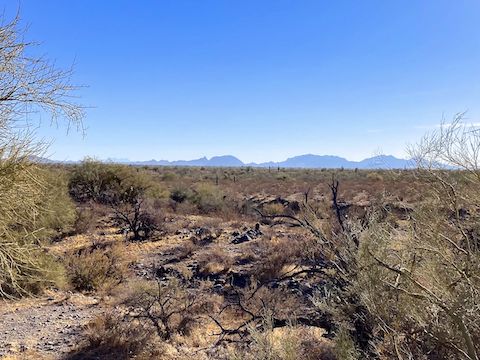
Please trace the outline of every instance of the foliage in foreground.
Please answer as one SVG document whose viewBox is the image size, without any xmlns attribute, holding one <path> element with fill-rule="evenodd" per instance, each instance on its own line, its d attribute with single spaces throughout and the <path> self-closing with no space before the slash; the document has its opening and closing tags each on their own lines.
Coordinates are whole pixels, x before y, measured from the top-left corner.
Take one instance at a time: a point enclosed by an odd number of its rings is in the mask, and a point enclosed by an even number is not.
<svg viewBox="0 0 480 360">
<path fill-rule="evenodd" d="M 51 271 L 40 255 L 43 251 L 36 241 L 35 235 L 59 230 L 51 214 L 57 211 L 52 200 L 53 191 L 48 189 L 48 182 L 31 159 L 41 154 L 42 146 L 33 141 L 31 129 L 32 122 L 31 115 L 40 111 L 50 114 L 54 120 L 63 117 L 78 126 L 83 116 L 82 108 L 71 101 L 74 88 L 69 81 L 70 71 L 61 71 L 46 60 L 26 55 L 32 45 L 23 41 L 23 36 L 17 18 L 10 22 L 1 22 L 0 27 L 0 66 L 2 70 L 0 77 L 0 297 L 7 297 L 23 295 L 30 291 L 32 283 L 37 284 L 32 288 L 37 288 L 48 279 Z"/>
<path fill-rule="evenodd" d="M 362 272 L 358 283 L 364 303 L 375 317 L 377 330 L 384 339 L 389 356 L 423 359 L 430 358 L 461 358 L 475 360 L 479 358 L 480 350 L 480 250 L 479 214 L 480 202 L 478 191 L 480 184 L 480 169 L 477 164 L 480 147 L 480 134 L 477 129 L 471 129 L 462 124 L 459 117 L 452 125 L 446 126 L 428 136 L 411 153 L 420 165 L 416 176 L 429 185 L 423 201 L 411 215 L 407 225 L 402 228 L 392 226 L 386 222 L 378 223 L 366 235 L 362 244 L 362 267 L 367 270 Z M 451 171 L 451 167 L 458 168 L 462 171 Z M 448 169 L 438 168 L 440 164 Z"/>
</svg>

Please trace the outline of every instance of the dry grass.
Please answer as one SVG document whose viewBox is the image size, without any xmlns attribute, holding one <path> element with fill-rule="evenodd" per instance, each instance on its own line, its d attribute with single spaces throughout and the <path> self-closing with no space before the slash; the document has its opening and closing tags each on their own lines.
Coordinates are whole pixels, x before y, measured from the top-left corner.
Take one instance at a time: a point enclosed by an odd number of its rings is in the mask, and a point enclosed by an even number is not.
<svg viewBox="0 0 480 360">
<path fill-rule="evenodd" d="M 134 357 L 137 359 L 150 359 L 158 355 L 160 350 L 155 349 L 154 343 L 152 341 L 153 334 L 140 322 L 127 322 L 121 317 L 111 312 L 97 318 L 88 324 L 85 331 L 86 341 L 80 347 L 66 357 L 69 360 L 77 360 L 98 359 L 113 360 L 130 359 Z"/>
<path fill-rule="evenodd" d="M 298 267 L 301 256 L 304 252 L 306 243 L 305 241 L 297 241 L 286 238 L 272 237 L 274 238 L 263 238 L 254 244 L 251 250 L 255 255 L 256 261 L 255 271 L 253 275 L 256 279 L 262 283 L 266 283 L 274 279 L 276 279 L 288 274 L 292 268 Z"/>
<path fill-rule="evenodd" d="M 214 245 L 208 249 L 208 251 L 201 252 L 196 258 L 199 266 L 199 275 L 206 277 L 209 275 L 220 274 L 228 272 L 231 268 L 233 264 L 233 258 L 231 254 L 223 246 L 219 245 Z"/>
<path fill-rule="evenodd" d="M 36 351 L 32 350 L 28 350 L 22 352 L 19 354 L 6 355 L 0 359 L 5 360 L 54 360 L 55 358 L 54 356 L 50 355 L 46 355 L 43 353 Z"/>
<path fill-rule="evenodd" d="M 324 360 L 329 360 L 344 359 L 336 357 L 334 343 L 322 337 L 323 333 L 321 329 L 309 327 L 291 325 L 280 328 L 273 328 L 271 321 L 267 318 L 263 322 L 264 330 L 260 331 L 256 329 L 252 328 L 251 333 L 252 342 L 247 346 L 241 346 L 231 350 L 230 355 L 230 360 L 238 360 L 242 359 L 249 360 L 315 360 L 319 359 Z"/>
<path fill-rule="evenodd" d="M 126 280 L 128 273 L 128 266 L 133 260 L 132 255 L 128 250 L 128 246 L 122 242 L 116 242 L 112 243 L 106 243 L 94 244 L 76 251 L 67 254 L 65 261 L 67 269 L 67 274 L 71 284 L 74 289 L 80 291 L 99 291 L 108 292 L 121 283 Z"/>
</svg>

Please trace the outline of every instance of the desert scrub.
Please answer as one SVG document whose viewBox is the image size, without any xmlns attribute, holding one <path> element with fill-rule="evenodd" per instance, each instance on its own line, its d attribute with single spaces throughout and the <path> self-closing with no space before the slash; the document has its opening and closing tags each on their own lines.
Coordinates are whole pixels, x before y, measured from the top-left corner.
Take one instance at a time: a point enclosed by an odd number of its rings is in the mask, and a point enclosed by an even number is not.
<svg viewBox="0 0 480 360">
<path fill-rule="evenodd" d="M 208 278 L 209 275 L 224 274 L 232 267 L 233 263 L 233 258 L 231 254 L 226 250 L 222 247 L 218 245 L 214 245 L 206 251 L 202 252 L 195 258 L 198 263 L 198 271 L 199 275 Z"/>
<path fill-rule="evenodd" d="M 66 183 L 62 173 L 55 170 L 40 167 L 30 162 L 10 164 L 3 162 L 0 166 L 0 171 L 7 172 L 15 168 L 15 180 L 7 180 L 0 175 L 0 212 L 2 216 L 0 222 L 0 296 L 7 297 L 16 297 L 31 294 L 37 294 L 47 287 L 54 286 L 61 286 L 64 282 L 63 269 L 43 248 L 43 244 L 56 237 L 70 231 L 75 219 L 75 209 L 66 191 Z"/>
<path fill-rule="evenodd" d="M 93 359 L 125 360 L 133 358 L 137 359 L 148 359 L 155 358 L 160 355 L 154 348 L 152 341 L 152 337 L 153 333 L 147 329 L 139 322 L 127 322 L 121 314 L 109 312 L 96 318 L 87 325 L 84 331 L 85 342 L 68 356 L 68 359 L 74 360 Z"/>
<path fill-rule="evenodd" d="M 0 78 L 1 99 L 0 104 L 0 177 L 0 297 L 8 297 L 29 294 L 29 289 L 23 285 L 33 282 L 38 284 L 48 275 L 49 267 L 36 257 L 42 248 L 32 238 L 43 230 L 37 221 L 42 206 L 49 192 L 39 171 L 39 165 L 31 160 L 43 155 L 46 146 L 34 140 L 31 129 L 39 125 L 34 117 L 38 114 L 46 114 L 55 122 L 60 119 L 65 119 L 73 125 L 80 126 L 84 115 L 83 108 L 72 100 L 75 96 L 75 87 L 70 81 L 72 72 L 60 69 L 44 58 L 32 56 L 32 48 L 36 42 L 24 42 L 24 29 L 19 28 L 19 16 L 9 21 L 2 16 L 0 23 L 0 67 L 2 71 Z M 51 219 L 45 219 L 47 226 L 56 226 Z"/>
<path fill-rule="evenodd" d="M 285 206 L 280 203 L 276 203 L 272 202 L 272 203 L 265 204 L 262 209 L 263 213 L 266 215 L 276 215 L 283 214 L 285 210 Z"/>
<path fill-rule="evenodd" d="M 65 270 L 61 263 L 56 259 L 37 246 L 30 244 L 19 243 L 16 239 L 9 241 L 5 239 L 0 239 L 0 254 L 2 255 L 0 261 L 0 296 L 8 298 L 17 298 L 22 296 L 39 294 L 45 289 L 50 287 L 61 288 L 65 287 L 66 283 Z"/>
<path fill-rule="evenodd" d="M 480 293 L 480 246 L 478 232 L 480 198 L 478 191 L 480 183 L 479 153 L 480 149 L 480 132 L 461 123 L 461 114 L 452 123 L 432 132 L 411 150 L 412 157 L 417 161 L 418 167 L 414 173 L 418 179 L 424 182 L 423 201 L 417 204 L 401 227 L 392 226 L 385 221 L 379 221 L 366 232 L 361 243 L 359 255 L 360 271 L 357 277 L 356 290 L 365 305 L 377 319 L 375 332 L 380 334 L 382 355 L 386 357 L 399 357 L 421 359 L 432 358 L 479 359 L 480 317 L 479 313 Z M 451 171 L 447 167 L 459 168 L 464 171 Z"/>
<path fill-rule="evenodd" d="M 151 237 L 153 233 L 162 230 L 164 221 L 163 213 L 158 205 L 154 200 L 145 197 L 143 189 L 132 186 L 114 202 L 112 202 L 111 207 L 114 213 L 113 216 L 115 223 L 128 233 L 132 233 L 131 240 L 135 241 L 147 239 Z"/>
<path fill-rule="evenodd" d="M 319 359 L 326 360 L 345 359 L 336 356 L 333 344 L 328 340 L 322 338 L 322 330 L 317 328 L 297 326 L 290 324 L 281 328 L 273 328 L 273 318 L 266 315 L 260 327 L 249 327 L 250 341 L 248 345 L 239 346 L 230 352 L 229 356 L 229 360 L 315 360 Z"/>
<path fill-rule="evenodd" d="M 75 166 L 71 172 L 68 185 L 70 194 L 72 198 L 79 202 L 85 202 L 92 201 L 103 204 L 110 204 L 117 201 L 124 193 L 129 191 L 131 187 L 141 190 L 144 194 L 150 198 L 167 198 L 168 194 L 159 181 L 155 179 L 151 172 L 144 169 L 124 165 L 112 164 L 108 164 L 87 158 L 80 164 Z"/>
<path fill-rule="evenodd" d="M 103 164 L 92 159 L 85 159 L 80 165 L 76 165 L 70 175 L 69 184 L 69 192 L 73 199 L 79 202 L 95 201 L 101 203 L 108 203 L 111 193 L 116 190 L 120 181 L 117 172 L 120 166 Z"/>
<path fill-rule="evenodd" d="M 378 172 L 368 172 L 366 176 L 368 180 L 375 181 L 383 182 L 384 181 L 384 177 L 381 173 L 377 171 Z"/>
<path fill-rule="evenodd" d="M 121 304 L 131 310 L 128 317 L 127 321 L 134 322 L 138 321 L 154 331 L 160 340 L 169 340 L 175 335 L 188 336 L 193 326 L 199 322 L 204 314 L 212 310 L 211 305 L 198 289 L 186 289 L 178 279 L 170 279 L 166 281 L 142 281 L 131 284 L 123 290 Z"/>
<path fill-rule="evenodd" d="M 356 348 L 353 340 L 349 331 L 345 328 L 341 327 L 338 331 L 335 337 L 335 344 L 333 349 L 333 353 L 334 353 L 337 359 L 348 360 L 355 360 L 360 358 L 360 355 Z"/>
<path fill-rule="evenodd" d="M 96 215 L 99 215 L 94 213 L 94 210 L 88 207 L 81 207 L 77 209 L 77 215 L 75 221 L 73 225 L 73 234 L 85 234 L 90 232 L 95 229 L 97 220 Z"/>
<path fill-rule="evenodd" d="M 67 270 L 67 274 L 71 285 L 75 290 L 82 291 L 110 291 L 116 286 L 123 282 L 127 276 L 128 266 L 132 260 L 128 254 L 127 246 L 119 243 L 117 244 L 101 244 L 82 249 L 67 255 L 65 261 Z"/>
<path fill-rule="evenodd" d="M 137 240 L 149 238 L 153 232 L 159 229 L 163 219 L 160 209 L 162 199 L 166 197 L 166 192 L 155 179 L 150 172 L 144 169 L 119 165 L 105 164 L 87 159 L 81 164 L 75 167 L 71 175 L 69 185 L 70 193 L 78 202 L 85 202 L 89 201 L 109 206 L 113 213 L 113 218 L 118 226 L 122 227 L 127 233 L 132 233 L 132 240 Z"/>
<path fill-rule="evenodd" d="M 225 205 L 225 197 L 223 193 L 218 186 L 206 183 L 200 183 L 194 190 L 194 194 L 192 198 L 193 203 L 197 206 L 198 210 L 202 213 L 208 214 L 208 213 L 221 211 Z"/>
<path fill-rule="evenodd" d="M 65 172 L 59 169 L 49 168 L 42 168 L 40 174 L 43 183 L 44 193 L 39 203 L 38 208 L 38 214 L 33 224 L 34 228 L 39 229 L 35 233 L 35 238 L 44 240 L 50 239 L 68 234 L 74 230 L 74 226 L 77 216 L 77 212 L 74 204 L 68 193 L 68 180 Z"/>
<path fill-rule="evenodd" d="M 176 188 L 170 194 L 170 199 L 177 203 L 183 203 L 189 196 L 189 194 L 187 190 L 186 189 Z"/>
</svg>

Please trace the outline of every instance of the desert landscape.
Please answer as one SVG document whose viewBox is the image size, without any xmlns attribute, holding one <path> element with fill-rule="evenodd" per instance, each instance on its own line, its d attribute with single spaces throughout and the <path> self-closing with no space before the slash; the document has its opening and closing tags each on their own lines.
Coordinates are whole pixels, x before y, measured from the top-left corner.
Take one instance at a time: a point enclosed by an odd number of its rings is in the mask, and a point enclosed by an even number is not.
<svg viewBox="0 0 480 360">
<path fill-rule="evenodd" d="M 474 120 L 478 97 L 478 18 L 480 7 L 477 2 L 375 2 L 201 1 L 24 1 L 20 4 L 2 3 L 4 13 L 0 15 L 0 358 L 7 360 L 187 360 L 379 360 L 480 359 L 480 122 Z M 31 35 L 51 40 L 48 46 L 31 39 Z"/>
<path fill-rule="evenodd" d="M 41 174 L 55 180 L 54 192 L 43 203 L 53 205 L 37 220 L 45 225 L 35 241 L 41 244 L 17 265 L 19 270 L 1 288 L 7 299 L 2 308 L 1 347 L 5 358 L 85 359 L 153 358 L 180 359 L 194 356 L 207 359 L 345 359 L 359 356 L 389 358 L 402 353 L 421 358 L 448 358 L 469 350 L 454 316 L 461 316 L 472 340 L 479 337 L 477 304 L 478 276 L 477 204 L 473 195 L 477 172 L 419 168 L 415 170 L 331 170 L 175 167 L 140 167 L 110 164 L 87 160 L 77 165 L 37 165 Z M 35 296 L 17 300 L 27 292 Z"/>
</svg>

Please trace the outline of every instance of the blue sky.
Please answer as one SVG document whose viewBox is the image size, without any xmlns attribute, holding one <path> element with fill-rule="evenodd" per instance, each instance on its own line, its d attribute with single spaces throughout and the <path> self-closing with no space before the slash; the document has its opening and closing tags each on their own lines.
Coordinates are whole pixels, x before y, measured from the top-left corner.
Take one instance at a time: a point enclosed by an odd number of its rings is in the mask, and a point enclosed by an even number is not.
<svg viewBox="0 0 480 360">
<path fill-rule="evenodd" d="M 38 135 L 53 141 L 49 153 L 52 158 L 64 160 L 80 159 L 88 155 L 104 159 L 111 157 L 135 160 L 160 159 L 186 159 L 226 154 L 235 155 L 245 162 L 275 160 L 306 153 L 339 155 L 355 161 L 381 152 L 404 157 L 406 145 L 419 139 L 425 131 L 439 123 L 444 115 L 448 120 L 457 112 L 468 110 L 468 122 L 480 122 L 480 0 L 329 1 L 285 0 L 177 0 L 105 1 L 21 0 L 20 7 L 23 23 L 29 25 L 27 39 L 41 41 L 41 46 L 36 51 L 53 59 L 62 67 L 76 63 L 75 83 L 89 85 L 81 90 L 82 102 L 90 106 L 85 121 L 87 136 L 72 132 L 66 135 L 66 127 L 51 128 L 44 120 Z M 8 16 L 16 11 L 19 2 L 0 0 Z"/>
</svg>

